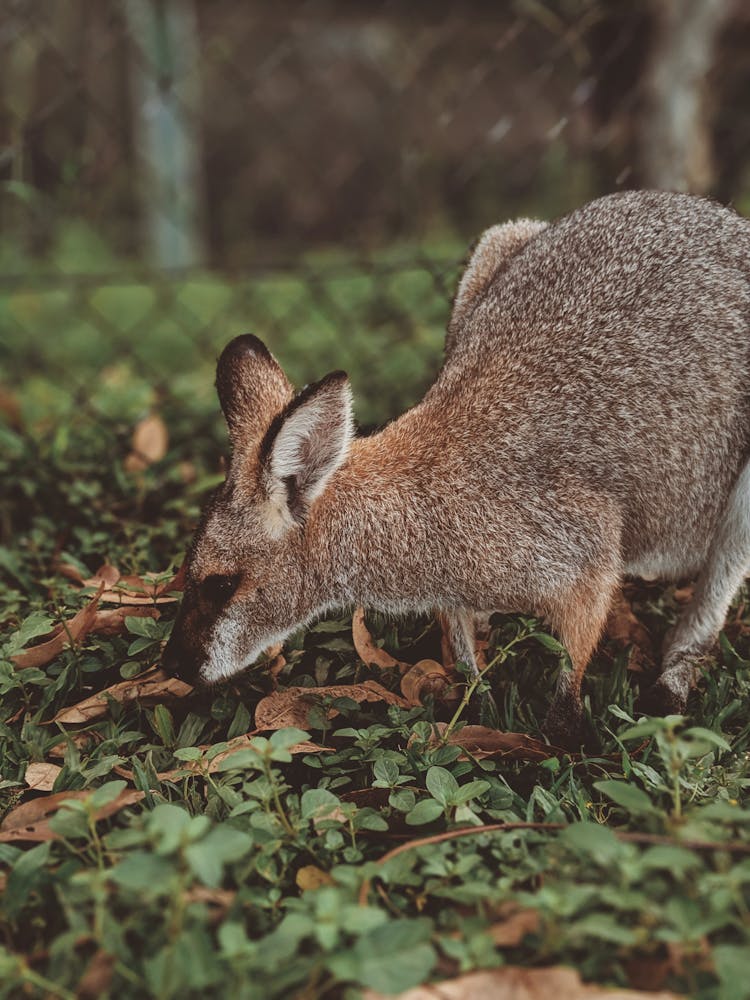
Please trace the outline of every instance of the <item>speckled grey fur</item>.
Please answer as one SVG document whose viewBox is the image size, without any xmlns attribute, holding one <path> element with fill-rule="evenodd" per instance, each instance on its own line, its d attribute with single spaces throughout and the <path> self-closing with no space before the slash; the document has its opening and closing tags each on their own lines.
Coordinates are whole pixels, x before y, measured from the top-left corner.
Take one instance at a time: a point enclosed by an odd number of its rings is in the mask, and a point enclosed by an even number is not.
<svg viewBox="0 0 750 1000">
<path fill-rule="evenodd" d="M 272 481 L 259 441 L 292 398 L 292 390 L 274 359 L 262 351 L 229 354 L 218 374 L 235 446 L 230 473 L 197 534 L 188 566 L 189 587 L 167 658 L 209 681 L 237 672 L 269 642 L 330 608 L 359 604 L 392 612 L 442 610 L 466 638 L 459 655 L 470 656 L 472 614 L 497 608 L 543 616 L 569 650 L 573 669 L 564 672 L 548 721 L 550 736 L 571 735 L 580 712 L 580 683 L 623 575 L 678 579 L 699 575 L 695 596 L 665 653 L 665 672 L 657 692 L 666 708 L 682 710 L 696 664 L 714 640 L 750 555 L 750 223 L 718 204 L 679 194 L 640 192 L 604 197 L 547 226 L 526 221 L 492 229 L 480 241 L 459 287 L 443 368 L 422 402 L 372 437 L 345 440 L 350 405 L 347 385 L 338 379 L 303 400 L 310 439 L 303 461 L 315 463 L 320 438 L 335 434 L 345 445 L 313 469 L 318 493 L 309 503 L 296 494 L 298 517 L 285 508 L 280 481 Z M 210 608 L 201 597 L 201 581 L 209 574 L 234 574 L 243 581 L 226 607 Z"/>
</svg>

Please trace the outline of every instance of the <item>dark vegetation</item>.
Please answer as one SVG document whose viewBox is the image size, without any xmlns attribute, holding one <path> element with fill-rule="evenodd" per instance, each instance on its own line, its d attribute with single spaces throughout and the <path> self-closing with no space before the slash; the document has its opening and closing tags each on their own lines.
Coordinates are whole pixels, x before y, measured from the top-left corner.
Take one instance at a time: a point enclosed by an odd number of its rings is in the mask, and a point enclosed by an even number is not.
<svg viewBox="0 0 750 1000">
<path fill-rule="evenodd" d="M 486 678 L 498 710 L 484 721 L 533 739 L 511 738 L 511 754 L 465 740 L 462 715 L 439 683 L 419 706 L 376 692 L 368 702 L 356 700 L 365 680 L 399 694 L 399 670 L 367 666 L 353 648 L 350 618 L 326 621 L 291 639 L 271 674 L 262 664 L 237 683 L 205 695 L 165 689 L 157 700 L 105 701 L 95 714 L 62 714 L 98 692 L 135 680 L 157 662 L 176 604 L 136 605 L 131 614 L 155 607 L 160 618 L 126 617 L 117 631 L 85 633 L 42 666 L 20 669 L 16 658 L 89 603 L 96 589 L 78 584 L 106 561 L 125 574 L 161 573 L 165 582 L 179 563 L 201 503 L 220 474 L 218 458 L 225 445 L 211 396 L 209 368 L 179 375 L 191 389 L 159 409 L 146 372 L 114 366 L 109 384 L 93 377 L 82 349 L 77 369 L 95 412 L 55 407 L 54 373 L 17 387 L 3 399 L 0 571 L 2 575 L 0 858 L 4 875 L 0 908 L 0 995 L 179 996 L 336 997 L 363 985 L 388 992 L 478 969 L 572 964 L 587 981 L 678 989 L 707 1000 L 750 997 L 750 812 L 748 762 L 750 735 L 750 636 L 744 598 L 736 605 L 688 719 L 637 721 L 633 703 L 643 676 L 627 667 L 644 654 L 606 640 L 586 681 L 589 740 L 585 756 L 568 756 L 535 743 L 560 665 L 560 649 L 536 622 L 502 615 L 494 619 Z M 440 658 L 440 629 L 428 619 L 395 624 L 370 616 L 368 629 L 403 662 Z M 262 717 L 262 733 L 212 768 L 211 762 L 234 739 L 255 730 L 255 705 L 278 688 L 348 686 L 356 698 L 340 690 Z M 349 359 L 369 417 L 383 417 L 392 372 L 355 344 Z M 641 586 L 630 596 L 655 645 L 675 614 L 675 590 Z M 423 340 L 412 343 L 420 379 L 437 363 L 441 318 L 420 309 L 419 287 L 405 290 L 413 316 L 425 315 Z M 140 435 L 141 462 L 130 460 L 134 424 L 151 407 L 167 425 L 170 444 Z M 384 854 L 407 842 L 484 823 L 509 827 L 417 844 L 379 865 Z M 48 348 L 74 358 L 76 329 L 71 323 Z M 310 378 L 331 363 L 323 347 Z M 314 322 L 315 305 L 302 301 L 300 311 Z M 19 831 L 18 805 L 31 808 Z"/>
</svg>

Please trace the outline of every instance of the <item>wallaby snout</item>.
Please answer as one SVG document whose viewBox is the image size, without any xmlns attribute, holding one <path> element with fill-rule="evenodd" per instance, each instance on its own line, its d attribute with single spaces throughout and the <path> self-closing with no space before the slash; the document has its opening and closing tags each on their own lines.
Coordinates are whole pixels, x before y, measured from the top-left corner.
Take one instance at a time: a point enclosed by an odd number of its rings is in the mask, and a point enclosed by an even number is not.
<svg viewBox="0 0 750 1000">
<path fill-rule="evenodd" d="M 387 612 L 438 611 L 447 616 L 456 657 L 474 665 L 474 615 L 496 609 L 513 609 L 544 618 L 569 651 L 572 670 L 562 670 L 558 694 L 549 716 L 549 736 L 570 736 L 580 715 L 582 678 L 623 577 L 697 578 L 694 598 L 665 653 L 660 689 L 671 709 L 682 710 L 698 664 L 715 639 L 750 560 L 750 223 L 729 210 L 699 198 L 654 192 L 632 192 L 602 198 L 551 224 L 526 220 L 492 228 L 481 238 L 459 284 L 440 374 L 421 402 L 374 436 L 354 438 L 349 383 L 343 373 L 333 373 L 296 396 L 279 365 L 257 337 L 236 338 L 217 363 L 217 387 L 234 449 L 227 479 L 210 503 L 196 534 L 188 563 L 188 588 L 166 662 L 191 664 L 208 683 L 235 674 L 291 630 L 332 608 L 357 604 Z M 210 577 L 236 580 L 232 594 L 209 600 Z"/>
</svg>

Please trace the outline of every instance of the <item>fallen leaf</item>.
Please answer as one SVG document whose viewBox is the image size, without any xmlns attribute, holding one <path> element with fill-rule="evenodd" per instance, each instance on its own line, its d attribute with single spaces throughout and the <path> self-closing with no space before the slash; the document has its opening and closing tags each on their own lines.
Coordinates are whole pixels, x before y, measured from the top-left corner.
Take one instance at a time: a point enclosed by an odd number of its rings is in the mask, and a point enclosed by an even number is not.
<svg viewBox="0 0 750 1000">
<path fill-rule="evenodd" d="M 22 430 L 22 423 L 21 406 L 19 400 L 10 390 L 3 386 L 0 386 L 0 413 L 9 426 L 16 430 Z"/>
<path fill-rule="evenodd" d="M 610 638 L 623 645 L 632 647 L 628 669 L 637 672 L 643 671 L 645 665 L 653 665 L 654 659 L 654 652 L 653 645 L 649 632 L 634 613 L 630 603 L 621 590 L 614 600 L 608 616 L 606 627 L 607 634 Z"/>
<path fill-rule="evenodd" d="M 687 605 L 692 599 L 694 591 L 694 586 L 690 584 L 683 587 L 676 588 L 673 593 L 673 598 L 676 603 L 680 605 Z"/>
<path fill-rule="evenodd" d="M 233 754 L 245 748 L 259 733 L 254 731 L 250 733 L 236 737 L 231 741 L 227 749 L 217 754 L 208 762 L 207 767 L 203 760 L 186 761 L 178 768 L 156 773 L 159 781 L 176 781 L 184 779 L 187 772 L 213 774 L 218 770 L 221 763 Z M 333 752 L 335 748 L 319 745 L 306 740 L 287 748 L 290 754 Z M 132 770 L 119 766 L 113 769 L 119 776 L 129 781 L 135 781 L 135 775 Z M 204 752 L 212 748 L 210 743 L 199 747 Z"/>
<path fill-rule="evenodd" d="M 100 596 L 101 603 L 114 603 L 120 605 L 152 605 L 156 603 L 171 603 L 178 599 L 171 594 L 184 590 L 185 568 L 184 563 L 171 577 L 165 578 L 164 573 L 147 573 L 142 576 L 132 575 L 122 576 L 116 566 L 105 564 L 91 577 L 85 577 L 76 566 L 66 563 L 59 563 L 57 569 L 63 576 L 84 587 L 100 587 L 104 583 Z"/>
<path fill-rule="evenodd" d="M 54 630 L 51 638 L 42 643 L 15 655 L 11 658 L 17 670 L 44 666 L 57 656 L 67 646 L 86 636 L 91 629 L 95 620 L 97 607 L 102 593 L 102 589 L 72 618 L 63 625 L 57 626 Z"/>
<path fill-rule="evenodd" d="M 178 598 L 171 596 L 153 596 L 134 595 L 125 591 L 115 590 L 110 591 L 104 591 L 101 596 L 102 603 L 106 603 L 115 604 L 119 606 L 151 606 L 155 604 L 163 604 L 176 602 Z"/>
<path fill-rule="evenodd" d="M 85 723 L 105 715 L 108 711 L 110 699 L 124 704 L 134 701 L 149 705 L 156 704 L 167 700 L 184 697 L 192 692 L 192 686 L 174 677 L 167 677 L 160 669 L 135 678 L 120 682 L 83 700 L 75 705 L 63 708 L 51 721 L 62 724 L 76 724 Z"/>
<path fill-rule="evenodd" d="M 407 668 L 409 666 L 394 658 L 384 650 L 376 646 L 374 641 L 365 623 L 365 613 L 362 607 L 355 609 L 352 620 L 352 634 L 354 647 L 361 660 L 368 665 L 374 665 L 382 669 Z"/>
<path fill-rule="evenodd" d="M 197 479 L 197 470 L 195 464 L 189 461 L 183 460 L 177 463 L 178 474 L 182 482 L 186 484 L 193 484 Z"/>
<path fill-rule="evenodd" d="M 213 773 L 218 770 L 219 764 L 234 753 L 245 748 L 259 733 L 254 732 L 234 738 L 231 742 L 227 750 L 216 755 L 209 763 L 207 770 L 209 774 Z M 309 741 L 303 741 L 288 748 L 288 752 L 293 755 L 304 753 L 313 753 L 332 752 L 334 748 L 319 745 Z M 205 746 L 200 749 L 207 750 L 211 746 Z M 194 766 L 201 762 L 189 762 Z"/>
<path fill-rule="evenodd" d="M 633 988 L 652 991 L 661 988 L 669 977 L 675 974 L 684 975 L 686 962 L 695 971 L 696 965 L 711 968 L 711 945 L 704 935 L 698 939 L 696 950 L 696 942 L 692 940 L 688 948 L 678 941 L 668 942 L 660 946 L 657 953 L 635 955 L 625 960 L 624 965 L 629 985 Z"/>
<path fill-rule="evenodd" d="M 132 452 L 124 459 L 124 469 L 129 472 L 141 472 L 151 465 L 165 457 L 168 446 L 168 432 L 165 424 L 161 417 L 156 414 L 151 414 L 136 425 L 131 442 Z"/>
<path fill-rule="evenodd" d="M 274 730 L 290 727 L 304 728 L 307 724 L 309 712 L 322 698 L 350 698 L 359 703 L 383 701 L 387 704 L 408 707 L 408 703 L 401 697 L 389 691 L 376 682 L 369 680 L 360 684 L 331 686 L 312 688 L 295 687 L 278 690 L 263 698 L 257 705 L 255 716 L 255 723 L 258 730 Z M 328 711 L 328 718 L 332 718 L 339 713 L 331 707 Z"/>
<path fill-rule="evenodd" d="M 521 943 L 525 936 L 538 930 L 540 922 L 539 914 L 536 910 L 518 907 L 514 902 L 501 907 L 498 915 L 502 918 L 488 928 L 488 933 L 497 947 L 514 947 Z"/>
<path fill-rule="evenodd" d="M 425 659 L 418 662 L 404 673 L 401 679 L 401 690 L 408 703 L 415 706 L 420 704 L 427 695 L 444 702 L 457 701 L 460 697 L 460 691 L 455 679 L 443 665 L 434 660 Z"/>
<path fill-rule="evenodd" d="M 104 738 L 98 734 L 87 732 L 79 732 L 81 733 L 68 734 L 68 739 L 55 745 L 48 751 L 48 755 L 53 757 L 62 758 L 67 750 L 69 739 L 77 749 L 83 749 L 89 746 L 93 742 L 95 738 L 100 741 Z"/>
<path fill-rule="evenodd" d="M 271 676 L 275 681 L 278 676 L 286 665 L 286 660 L 283 654 L 283 643 L 278 643 L 269 647 L 265 650 L 265 654 L 268 659 L 267 670 Z"/>
<path fill-rule="evenodd" d="M 221 918 L 224 912 L 230 908 L 236 896 L 236 892 L 230 890 L 211 888 L 199 885 L 195 885 L 184 893 L 184 898 L 187 903 L 198 903 L 218 908 L 220 912 L 211 916 Z"/>
<path fill-rule="evenodd" d="M 313 865 L 307 865 L 301 867 L 297 872 L 295 877 L 296 885 L 303 891 L 315 890 L 325 886 L 329 886 L 334 884 L 334 880 L 329 873 Z"/>
<path fill-rule="evenodd" d="M 554 756 L 566 754 L 565 750 L 546 744 L 523 733 L 505 732 L 478 725 L 467 725 L 451 733 L 445 742 L 450 745 L 460 746 L 472 756 L 481 759 L 492 757 L 504 757 L 510 759 L 531 760 L 544 760 Z M 446 723 L 439 722 L 434 725 L 437 732 L 430 741 L 436 745 L 442 741 L 446 727 Z"/>
<path fill-rule="evenodd" d="M 98 949 L 94 954 L 87 965 L 77 987 L 76 994 L 77 1000 L 96 1000 L 108 993 L 116 960 L 114 956 L 102 949 Z"/>
<path fill-rule="evenodd" d="M 54 840 L 60 837 L 49 826 L 48 818 L 60 808 L 65 801 L 85 799 L 93 793 L 89 791 L 68 791 L 40 797 L 20 805 L 7 814 L 0 825 L 0 842 L 24 841 L 39 842 Z M 117 797 L 97 811 L 95 817 L 96 821 L 107 818 L 124 808 L 140 801 L 144 798 L 145 792 L 137 790 L 125 789 Z"/>
<path fill-rule="evenodd" d="M 120 578 L 120 571 L 114 566 L 110 564 L 103 564 L 96 572 L 93 577 L 83 581 L 86 586 L 100 586 L 103 582 L 105 590 L 109 590 L 116 585 Z"/>
<path fill-rule="evenodd" d="M 576 970 L 560 966 L 545 968 L 525 968 L 506 966 L 495 969 L 470 973 L 454 979 L 414 988 L 397 995 L 396 1000 L 549 1000 L 553 997 L 557 1000 L 681 1000 L 678 994 L 663 992 L 658 993 L 621 989 L 612 989 L 582 982 Z M 364 1000 L 386 1000 L 386 995 L 370 990 L 365 990 L 362 995 Z"/>
<path fill-rule="evenodd" d="M 31 762 L 27 765 L 24 780 L 29 789 L 37 791 L 43 791 L 47 792 L 52 790 L 56 779 L 63 768 L 55 764 Z"/>
<path fill-rule="evenodd" d="M 123 606 L 107 610 L 97 611 L 92 628 L 89 632 L 110 635 L 122 633 L 126 627 L 125 619 L 132 617 L 158 619 L 162 613 L 154 607 L 131 607 L 123 605 Z"/>
</svg>

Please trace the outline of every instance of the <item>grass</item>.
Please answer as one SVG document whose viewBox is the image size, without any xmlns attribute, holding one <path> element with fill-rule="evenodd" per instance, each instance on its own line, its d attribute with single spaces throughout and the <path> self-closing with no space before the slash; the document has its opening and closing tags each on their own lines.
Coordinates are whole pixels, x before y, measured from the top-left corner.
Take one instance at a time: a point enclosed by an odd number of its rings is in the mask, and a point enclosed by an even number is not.
<svg viewBox="0 0 750 1000">
<path fill-rule="evenodd" d="M 585 756 L 545 755 L 533 761 L 468 753 L 435 733 L 456 714 L 456 702 L 407 707 L 340 696 L 310 706 L 303 724 L 266 732 L 212 769 L 229 740 L 253 731 L 255 706 L 274 686 L 263 666 L 223 689 L 153 704 L 112 702 L 90 723 L 54 722 L 61 710 L 153 666 L 171 627 L 175 605 L 162 605 L 159 620 L 129 619 L 125 632 L 88 635 L 41 668 L 15 669 L 10 657 L 85 605 L 92 595 L 60 575 L 58 563 L 74 561 L 91 571 L 106 560 L 131 574 L 177 566 L 207 490 L 216 479 L 222 442 L 204 357 L 199 395 L 189 359 L 177 358 L 177 391 L 166 398 L 151 390 L 152 377 L 176 351 L 174 342 L 131 335 L 143 360 L 119 371 L 115 345 L 92 345 L 70 312 L 54 345 L 39 347 L 46 365 L 15 389 L 23 408 L 1 431 L 0 569 L 3 589 L 0 647 L 0 816 L 54 793 L 80 793 L 49 820 L 55 840 L 0 842 L 0 996 L 49 996 L 326 998 L 356 996 L 364 986 L 388 993 L 477 969 L 571 965 L 588 981 L 676 989 L 701 1000 L 750 998 L 750 612 L 738 602 L 688 719 L 639 721 L 633 707 L 641 676 L 628 670 L 628 651 L 605 641 L 586 679 L 589 740 Z M 349 351 L 371 419 L 380 419 L 415 392 L 435 361 L 446 304 L 432 291 L 420 313 L 418 286 L 410 286 L 401 308 L 414 318 L 400 340 L 388 322 L 366 336 L 401 344 L 402 355 L 363 347 L 365 332 L 313 324 L 298 382 L 336 366 Z M 497 615 L 490 640 L 488 680 L 500 729 L 537 736 L 560 667 L 558 649 L 535 621 Z M 399 675 L 365 665 L 354 650 L 349 620 L 345 617 L 320 623 L 287 643 L 279 686 L 355 685 L 372 679 L 397 693 Z M 372 634 L 406 662 L 439 656 L 439 630 L 427 619 L 395 623 L 370 616 Z M 123 471 L 134 421 L 155 406 L 166 418 L 172 436 L 168 454 L 138 476 Z M 643 585 L 635 593 L 636 609 L 657 642 L 676 615 L 673 591 Z M 54 360 L 73 359 L 85 385 L 100 364 L 110 373 L 87 386 L 85 407 L 55 393 Z M 362 299 L 354 312 L 363 321 L 377 314 L 377 296 L 351 279 L 335 301 Z M 56 763 L 53 788 L 38 793 L 25 787 L 28 764 Z M 292 293 L 255 286 L 252 296 L 269 313 L 289 307 Z M 14 319 L 5 365 L 23 372 L 25 346 Z M 299 280 L 299 322 L 289 332 L 300 339 L 313 307 Z M 303 340 L 279 340 L 279 354 L 292 358 Z M 55 307 L 41 295 L 34 308 L 53 320 Z M 290 752 L 305 739 L 329 751 Z M 121 317 L 133 304 L 96 305 Z M 483 825 L 502 828 L 455 836 L 456 830 Z M 511 916 L 526 913 L 524 930 L 514 931 Z M 130 804 L 103 816 L 128 791 Z M 2 308 L 17 315 L 17 302 L 6 296 Z M 416 359 L 397 382 L 408 351 Z M 452 727 L 460 743 L 463 716 Z"/>
</svg>

